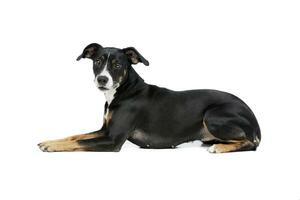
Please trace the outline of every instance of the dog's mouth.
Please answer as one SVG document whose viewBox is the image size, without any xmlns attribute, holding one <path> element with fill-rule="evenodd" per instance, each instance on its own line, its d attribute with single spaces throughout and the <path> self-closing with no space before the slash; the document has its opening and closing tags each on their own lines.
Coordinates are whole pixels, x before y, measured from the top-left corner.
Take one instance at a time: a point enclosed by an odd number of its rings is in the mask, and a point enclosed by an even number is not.
<svg viewBox="0 0 300 200">
<path fill-rule="evenodd" d="M 98 88 L 102 91 L 108 90 L 109 89 L 103 86 L 99 86 Z"/>
<path fill-rule="evenodd" d="M 113 87 L 108 88 L 104 86 L 97 86 L 99 90 L 100 89 L 101 91 L 105 91 L 115 89 L 119 87 L 119 83 L 116 84 L 112 86 Z"/>
</svg>

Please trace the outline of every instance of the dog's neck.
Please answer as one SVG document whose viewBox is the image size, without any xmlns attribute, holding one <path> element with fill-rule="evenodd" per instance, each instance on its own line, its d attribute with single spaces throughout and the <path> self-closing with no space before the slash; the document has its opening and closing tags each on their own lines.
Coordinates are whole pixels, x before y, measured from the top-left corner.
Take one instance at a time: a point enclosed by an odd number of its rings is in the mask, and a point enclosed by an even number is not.
<svg viewBox="0 0 300 200">
<path fill-rule="evenodd" d="M 104 92 L 105 97 L 108 104 L 109 105 L 110 105 L 114 98 L 114 96 L 116 92 L 116 89 L 118 88 L 113 88 L 115 89 L 112 89 L 105 91 Z"/>
<path fill-rule="evenodd" d="M 109 90 L 104 92 L 105 97 L 108 104 L 108 106 L 110 106 L 113 101 L 113 104 L 114 104 L 113 100 L 117 99 L 116 100 L 116 102 L 117 102 L 122 99 L 126 99 L 127 97 L 131 97 L 138 91 L 139 91 L 144 88 L 148 86 L 147 85 L 141 77 L 136 73 L 134 69 L 130 66 L 128 69 L 127 73 L 127 77 L 125 78 L 123 83 L 114 89 Z"/>
</svg>

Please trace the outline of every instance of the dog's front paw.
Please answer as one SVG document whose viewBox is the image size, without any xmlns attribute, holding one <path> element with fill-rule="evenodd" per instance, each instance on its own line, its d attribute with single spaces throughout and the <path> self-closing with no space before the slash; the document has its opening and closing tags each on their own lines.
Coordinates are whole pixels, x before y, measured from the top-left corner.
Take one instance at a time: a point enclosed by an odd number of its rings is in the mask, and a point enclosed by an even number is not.
<svg viewBox="0 0 300 200">
<path fill-rule="evenodd" d="M 83 146 L 80 145 L 77 141 L 73 141 L 68 139 L 67 140 L 63 139 L 64 140 L 56 140 L 46 141 L 39 144 L 38 145 L 40 149 L 44 152 L 62 152 L 79 151 L 83 151 L 85 150 Z"/>
<path fill-rule="evenodd" d="M 45 142 L 39 143 L 38 145 L 41 151 L 46 152 L 54 152 L 56 151 L 54 147 L 53 149 L 53 142 L 49 141 L 47 141 Z"/>
</svg>

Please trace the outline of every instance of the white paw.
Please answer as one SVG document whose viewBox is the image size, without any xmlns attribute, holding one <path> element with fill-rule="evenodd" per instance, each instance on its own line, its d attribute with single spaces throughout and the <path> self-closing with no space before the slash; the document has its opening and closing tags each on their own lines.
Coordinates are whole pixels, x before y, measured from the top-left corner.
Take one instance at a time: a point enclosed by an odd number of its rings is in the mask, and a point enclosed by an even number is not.
<svg viewBox="0 0 300 200">
<path fill-rule="evenodd" d="M 223 153 L 224 151 L 221 147 L 221 146 L 217 144 L 214 144 L 208 148 L 208 152 L 213 153 Z"/>
<path fill-rule="evenodd" d="M 208 151 L 208 152 L 212 153 L 216 153 L 216 145 L 215 144 L 211 146 L 207 149 Z"/>
</svg>

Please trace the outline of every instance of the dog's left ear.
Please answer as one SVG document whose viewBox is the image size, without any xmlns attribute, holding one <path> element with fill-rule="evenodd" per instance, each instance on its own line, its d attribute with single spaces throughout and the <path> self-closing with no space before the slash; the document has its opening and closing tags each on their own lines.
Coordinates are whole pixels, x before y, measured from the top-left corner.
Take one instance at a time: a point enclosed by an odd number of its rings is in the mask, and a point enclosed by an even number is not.
<svg viewBox="0 0 300 200">
<path fill-rule="evenodd" d="M 132 64 L 136 64 L 140 62 L 147 66 L 149 66 L 149 62 L 133 47 L 127 47 L 129 48 L 124 48 L 123 51 L 127 56 L 129 60 Z"/>
<path fill-rule="evenodd" d="M 88 58 L 92 59 L 95 56 L 96 52 L 100 50 L 101 48 L 102 50 L 102 46 L 96 43 L 92 43 L 85 47 L 85 49 L 84 49 L 82 54 L 78 56 L 76 60 L 78 61 L 82 58 Z"/>
</svg>

